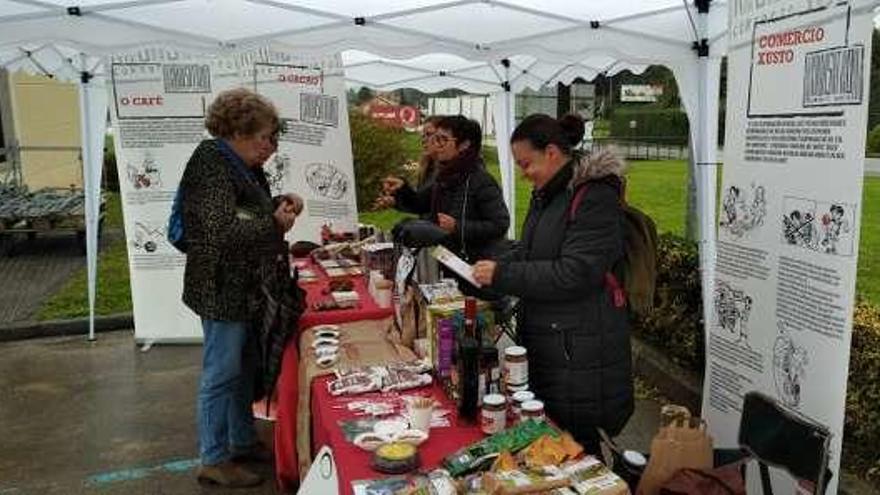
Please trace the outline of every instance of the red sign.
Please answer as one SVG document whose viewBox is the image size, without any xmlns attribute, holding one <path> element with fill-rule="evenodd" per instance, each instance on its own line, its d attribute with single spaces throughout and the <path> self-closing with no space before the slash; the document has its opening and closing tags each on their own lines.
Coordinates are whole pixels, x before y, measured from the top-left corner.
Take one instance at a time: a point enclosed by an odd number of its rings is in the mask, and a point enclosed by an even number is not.
<svg viewBox="0 0 880 495">
<path fill-rule="evenodd" d="M 415 127 L 419 125 L 420 119 L 420 113 L 418 108 L 410 106 L 382 105 L 370 105 L 369 110 L 370 117 L 392 126 L 399 127 Z"/>
</svg>

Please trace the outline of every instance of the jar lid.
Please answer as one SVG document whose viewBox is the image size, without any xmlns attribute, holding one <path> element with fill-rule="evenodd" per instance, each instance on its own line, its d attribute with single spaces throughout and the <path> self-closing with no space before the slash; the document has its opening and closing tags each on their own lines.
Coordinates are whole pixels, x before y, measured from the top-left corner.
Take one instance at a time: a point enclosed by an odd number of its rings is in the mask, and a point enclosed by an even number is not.
<svg viewBox="0 0 880 495">
<path fill-rule="evenodd" d="M 483 404 L 491 406 L 497 406 L 504 405 L 506 401 L 503 395 L 497 394 L 488 394 L 483 397 Z"/>
<path fill-rule="evenodd" d="M 526 390 L 521 390 L 523 391 L 518 391 L 514 393 L 512 397 L 514 401 L 521 402 L 525 402 L 534 400 L 535 396 L 533 392 Z"/>
<path fill-rule="evenodd" d="M 526 348 L 521 346 L 510 346 L 505 349 L 505 355 L 512 357 L 519 357 L 526 356 L 527 352 Z"/>
<path fill-rule="evenodd" d="M 522 410 L 525 412 L 539 412 L 544 409 L 544 405 L 542 401 L 536 400 L 531 400 L 523 403 L 522 406 Z"/>
<path fill-rule="evenodd" d="M 643 467 L 647 465 L 647 460 L 644 455 L 639 452 L 630 450 L 623 451 L 623 457 L 625 461 L 629 464 L 633 466 L 639 467 Z"/>
</svg>

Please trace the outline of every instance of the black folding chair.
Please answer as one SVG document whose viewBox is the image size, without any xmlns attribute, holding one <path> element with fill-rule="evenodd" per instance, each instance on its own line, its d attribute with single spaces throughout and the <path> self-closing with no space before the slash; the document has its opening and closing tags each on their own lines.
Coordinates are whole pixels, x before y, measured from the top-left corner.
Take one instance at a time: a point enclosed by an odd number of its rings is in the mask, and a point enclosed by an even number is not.
<svg viewBox="0 0 880 495">
<path fill-rule="evenodd" d="M 750 392 L 745 395 L 738 439 L 740 447 L 746 456 L 758 462 L 762 488 L 765 495 L 773 495 L 769 466 L 784 470 L 795 478 L 810 483 L 814 494 L 824 494 L 833 475 L 829 468 L 829 456 L 831 433 L 828 428 L 788 408 L 766 395 L 756 392 Z"/>
</svg>

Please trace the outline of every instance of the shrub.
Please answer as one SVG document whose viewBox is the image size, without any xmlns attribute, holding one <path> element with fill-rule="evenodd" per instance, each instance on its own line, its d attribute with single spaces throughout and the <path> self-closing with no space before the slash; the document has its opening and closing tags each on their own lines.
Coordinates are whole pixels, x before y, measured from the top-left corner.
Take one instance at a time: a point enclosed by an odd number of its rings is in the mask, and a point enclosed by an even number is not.
<svg viewBox="0 0 880 495">
<path fill-rule="evenodd" d="M 642 141 L 650 141 L 652 137 L 662 143 L 686 143 L 689 133 L 688 118 L 684 112 L 676 108 L 640 107 L 620 107 L 615 109 L 611 118 L 610 128 L 612 137 L 621 138 L 638 138 Z M 636 127 L 632 129 L 630 122 L 636 121 Z"/>
<path fill-rule="evenodd" d="M 686 367 L 701 371 L 705 361 L 703 341 L 701 283 L 699 273 L 699 255 L 695 244 L 675 235 L 666 233 L 660 236 L 658 247 L 658 265 L 656 297 L 654 310 L 644 317 L 635 322 L 634 329 L 644 339 L 665 348 L 672 359 Z"/>
<path fill-rule="evenodd" d="M 870 131 L 868 135 L 866 148 L 868 153 L 880 153 L 880 123 Z"/>
<path fill-rule="evenodd" d="M 635 322 L 634 330 L 637 335 L 663 349 L 671 359 L 699 373 L 704 373 L 705 353 L 702 319 L 701 285 L 696 244 L 670 234 L 663 234 L 660 239 L 658 250 L 658 274 L 655 309 L 650 315 Z M 844 445 L 845 463 L 850 471 L 864 473 L 874 482 L 880 482 L 880 406 L 880 308 L 860 299 L 855 306 L 845 416 Z"/>
<path fill-rule="evenodd" d="M 117 171 L 117 163 L 115 154 L 114 137 L 110 134 L 105 135 L 103 154 L 103 181 L 105 189 L 109 191 L 119 192 L 119 179 Z"/>
<path fill-rule="evenodd" d="M 857 457 L 856 462 L 863 465 L 857 467 L 867 469 L 868 477 L 880 482 L 880 403 L 880 329 L 880 309 L 863 300 L 857 303 L 855 308 L 848 383 L 844 441 Z"/>
<path fill-rule="evenodd" d="M 403 163 L 407 160 L 405 131 L 382 125 L 370 118 L 358 112 L 351 112 L 350 117 L 350 123 L 354 168 L 357 191 L 358 208 L 362 211 L 369 210 L 381 189 L 381 180 L 389 174 L 403 174 Z"/>
</svg>

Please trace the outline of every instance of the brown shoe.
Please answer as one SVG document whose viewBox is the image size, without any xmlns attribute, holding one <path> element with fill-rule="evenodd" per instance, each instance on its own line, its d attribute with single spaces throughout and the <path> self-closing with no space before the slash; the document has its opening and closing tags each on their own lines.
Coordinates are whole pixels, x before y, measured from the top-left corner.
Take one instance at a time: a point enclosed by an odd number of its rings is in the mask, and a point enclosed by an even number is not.
<svg viewBox="0 0 880 495">
<path fill-rule="evenodd" d="M 263 477 L 231 461 L 229 461 L 216 465 L 204 465 L 200 466 L 197 472 L 197 478 L 200 484 L 211 484 L 234 488 L 243 487 L 251 487 L 259 485 L 264 481 Z"/>
<path fill-rule="evenodd" d="M 271 464 L 274 459 L 274 452 L 261 442 L 257 442 L 254 446 L 244 450 L 232 449 L 233 460 L 237 462 L 250 462 Z"/>
</svg>

